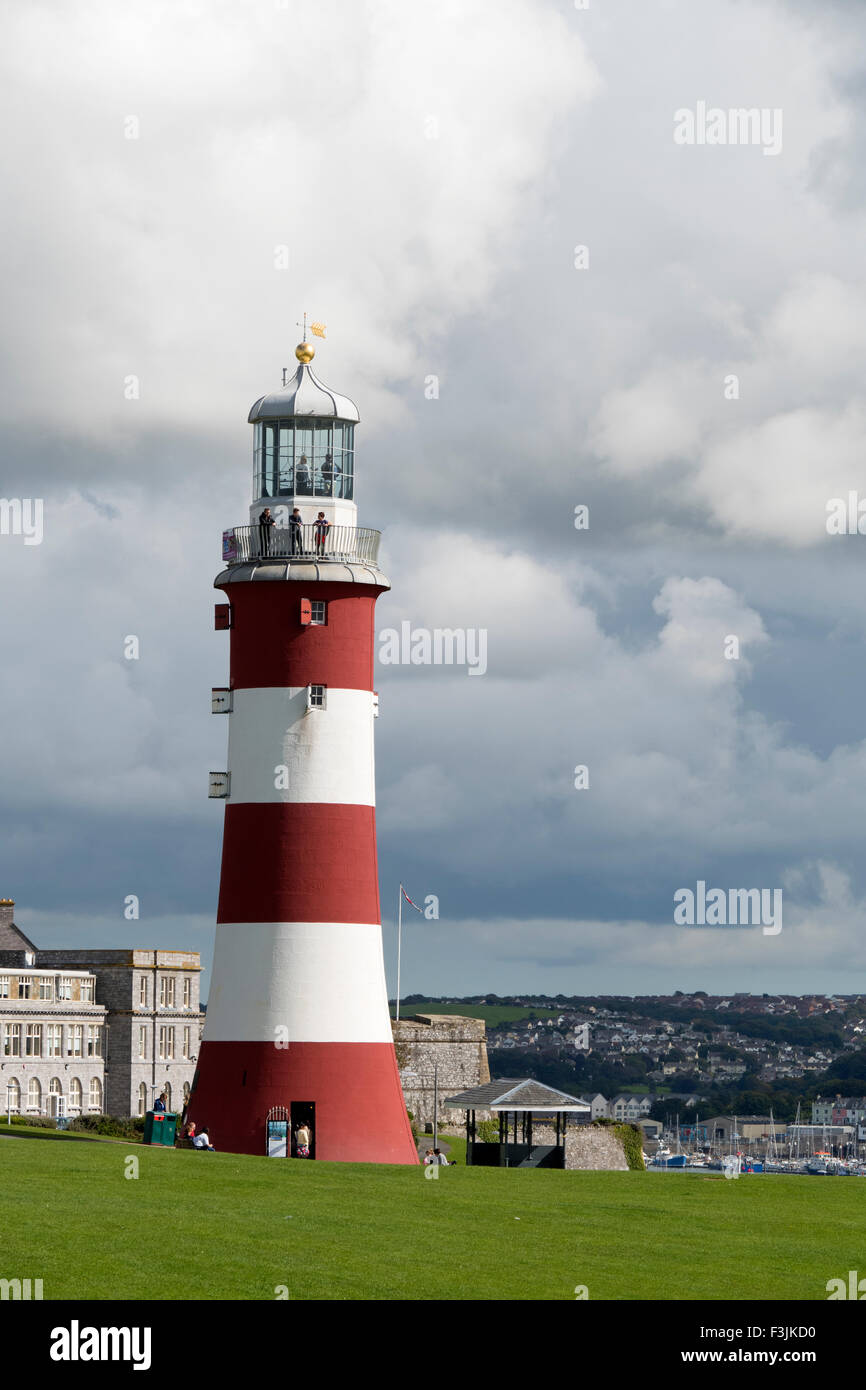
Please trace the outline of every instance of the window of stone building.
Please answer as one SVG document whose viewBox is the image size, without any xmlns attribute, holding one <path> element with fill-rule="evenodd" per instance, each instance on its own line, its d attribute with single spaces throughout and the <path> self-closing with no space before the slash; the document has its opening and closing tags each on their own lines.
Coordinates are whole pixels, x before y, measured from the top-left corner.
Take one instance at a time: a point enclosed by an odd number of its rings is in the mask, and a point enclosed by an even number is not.
<svg viewBox="0 0 866 1390">
<path fill-rule="evenodd" d="M 140 1025 L 139 1030 L 138 1055 L 140 1059 L 146 1059 L 147 1055 L 147 1028 Z"/>
<path fill-rule="evenodd" d="M 40 1081 L 35 1077 L 31 1077 L 28 1084 L 27 1107 L 27 1111 L 39 1114 L 41 1110 L 42 1091 Z"/>
<path fill-rule="evenodd" d="M 25 1045 L 25 1055 L 29 1057 L 41 1057 L 42 1053 L 42 1025 L 37 1023 L 28 1023 L 26 1026 Z"/>
<path fill-rule="evenodd" d="M 20 1109 L 20 1085 L 14 1076 L 7 1084 L 6 1091 L 6 1101 L 9 1113 L 19 1113 Z"/>
<path fill-rule="evenodd" d="M 67 1026 L 67 1056 L 74 1057 L 81 1057 L 83 1054 L 84 1038 L 84 1025 L 73 1024 Z"/>
<path fill-rule="evenodd" d="M 94 992 L 94 982 L 93 978 L 86 978 L 81 980 L 81 989 L 80 998 L 82 1002 L 93 1002 Z"/>
<path fill-rule="evenodd" d="M 102 1086 L 99 1078 L 95 1077 L 91 1079 L 89 1086 L 88 1109 L 98 1113 L 102 1111 Z"/>
<path fill-rule="evenodd" d="M 139 1087 L 138 1098 L 138 1112 L 139 1116 L 144 1116 L 147 1108 L 147 1088 L 146 1083 L 142 1082 Z"/>
<path fill-rule="evenodd" d="M 82 1107 L 82 1084 L 79 1078 L 73 1076 L 70 1080 L 69 1091 L 69 1107 L 70 1111 L 80 1111 Z"/>
<path fill-rule="evenodd" d="M 54 994 L 54 984 L 53 977 L 49 976 L 39 976 L 39 999 L 45 1001 L 49 1001 L 53 1000 Z"/>
<path fill-rule="evenodd" d="M 167 1001 L 168 983 L 168 979 L 165 975 L 160 978 L 160 988 L 159 1001 L 161 1007 L 166 1007 Z"/>
<path fill-rule="evenodd" d="M 183 1030 L 183 1058 L 187 1059 L 190 1057 L 191 1041 L 191 1028 L 187 1026 Z"/>
<path fill-rule="evenodd" d="M 0 976 L 0 998 L 7 999 L 10 997 L 10 977 L 6 976 Z"/>
<path fill-rule="evenodd" d="M 184 977 L 183 982 L 183 1007 L 188 1009 L 191 1005 L 191 979 L 188 977 Z"/>
<path fill-rule="evenodd" d="M 19 976 L 19 986 L 18 995 L 19 999 L 29 999 L 32 997 L 33 983 L 32 977 L 24 976 Z"/>
<path fill-rule="evenodd" d="M 46 1027 L 46 1057 L 57 1057 L 62 1055 L 62 1025 L 58 1024 L 48 1024 Z"/>
<path fill-rule="evenodd" d="M 4 1055 L 9 1057 L 13 1056 L 20 1057 L 21 1053 L 21 1024 L 7 1024 L 4 1031 Z"/>
<path fill-rule="evenodd" d="M 147 997 L 148 993 L 147 986 L 147 977 L 142 975 L 139 980 L 139 1007 L 147 1007 Z"/>
<path fill-rule="evenodd" d="M 176 979 L 173 977 L 168 977 L 167 984 L 168 988 L 167 993 L 167 1001 L 168 1007 L 174 1008 L 176 1001 Z"/>
<path fill-rule="evenodd" d="M 61 1000 L 72 1000 L 72 979 L 69 977 L 60 977 L 57 987 L 56 999 Z"/>
<path fill-rule="evenodd" d="M 101 1026 L 97 1025 L 88 1025 L 87 1032 L 87 1055 L 90 1057 L 100 1057 L 102 1054 L 102 1040 L 101 1036 L 102 1032 Z"/>
</svg>

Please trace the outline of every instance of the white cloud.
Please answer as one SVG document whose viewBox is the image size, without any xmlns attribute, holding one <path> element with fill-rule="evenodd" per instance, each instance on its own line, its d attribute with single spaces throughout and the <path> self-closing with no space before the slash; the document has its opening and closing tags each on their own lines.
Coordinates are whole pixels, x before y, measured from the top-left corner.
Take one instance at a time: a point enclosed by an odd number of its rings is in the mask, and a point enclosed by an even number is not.
<svg viewBox="0 0 866 1390">
<path fill-rule="evenodd" d="M 37 407 L 45 425 L 86 432 L 134 431 L 164 422 L 216 431 L 215 404 L 261 394 L 290 357 L 302 308 L 331 323 L 333 344 L 320 354 L 326 379 L 350 359 L 367 414 L 394 415 L 385 379 L 425 375 L 430 344 L 458 315 L 479 309 L 512 256 L 510 228 L 538 196 L 544 152 L 562 118 L 591 96 L 599 84 L 575 24 L 530 0 L 503 0 L 492 15 L 479 1 L 453 0 L 422 9 L 389 0 L 349 8 L 327 0 L 313 7 L 215 1 L 200 11 L 160 0 L 137 10 L 98 0 L 85 11 L 52 9 L 46 41 L 46 10 L 37 5 L 15 12 L 7 28 L 0 72 L 16 106 L 28 109 L 22 139 L 5 142 L 2 168 L 8 204 L 23 206 L 7 310 L 20 325 L 1 397 L 7 418 L 27 418 Z M 141 401 L 124 401 L 122 384 L 129 373 L 141 378 Z M 274 247 L 288 246 L 289 270 L 274 269 Z M 141 123 L 138 139 L 124 138 L 124 120 L 131 114 Z M 55 363 L 46 392 L 45 361 Z M 415 331 L 423 323 L 426 353 Z"/>
</svg>

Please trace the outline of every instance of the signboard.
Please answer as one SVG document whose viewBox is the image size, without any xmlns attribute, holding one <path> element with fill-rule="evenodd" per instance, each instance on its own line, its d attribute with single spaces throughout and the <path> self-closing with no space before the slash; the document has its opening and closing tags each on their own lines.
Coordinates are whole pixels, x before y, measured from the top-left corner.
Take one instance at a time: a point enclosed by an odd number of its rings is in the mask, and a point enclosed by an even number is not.
<svg viewBox="0 0 866 1390">
<path fill-rule="evenodd" d="M 269 1119 L 267 1123 L 267 1156 L 288 1157 L 288 1121 Z"/>
<path fill-rule="evenodd" d="M 238 557 L 237 550 L 237 544 L 234 532 L 234 529 L 223 530 L 222 537 L 222 557 L 224 561 L 229 562 L 235 561 Z"/>
</svg>

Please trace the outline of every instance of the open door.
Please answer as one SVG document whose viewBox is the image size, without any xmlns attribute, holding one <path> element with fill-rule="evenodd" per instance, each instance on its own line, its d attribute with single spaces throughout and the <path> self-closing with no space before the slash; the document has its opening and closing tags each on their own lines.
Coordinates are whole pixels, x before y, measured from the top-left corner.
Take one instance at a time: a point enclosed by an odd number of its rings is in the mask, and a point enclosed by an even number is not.
<svg viewBox="0 0 866 1390">
<path fill-rule="evenodd" d="M 315 1127 L 315 1102 L 292 1102 L 290 1108 L 292 1145 L 291 1152 L 293 1157 L 300 1157 L 298 1141 L 298 1131 L 305 1126 L 309 1131 L 310 1136 L 309 1147 L 309 1158 L 314 1159 L 315 1155 L 316 1132 Z"/>
</svg>

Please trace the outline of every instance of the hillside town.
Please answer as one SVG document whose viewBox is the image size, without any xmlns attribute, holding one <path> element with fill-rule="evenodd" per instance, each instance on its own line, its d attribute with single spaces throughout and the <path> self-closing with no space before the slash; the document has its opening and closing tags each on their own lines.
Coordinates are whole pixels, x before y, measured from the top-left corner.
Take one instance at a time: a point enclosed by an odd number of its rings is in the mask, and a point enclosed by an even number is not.
<svg viewBox="0 0 866 1390">
<path fill-rule="evenodd" d="M 568 998 L 561 996 L 477 996 L 471 999 L 437 1001 L 441 1004 L 496 1007 L 514 1016 L 503 1022 L 488 1018 L 487 1043 L 492 1072 L 499 1074 L 525 1073 L 594 1101 L 600 1114 L 613 1119 L 651 1118 L 672 1122 L 675 1114 L 772 1110 L 777 1119 L 794 1121 L 798 1113 L 815 1124 L 861 1124 L 865 1111 L 858 1095 L 866 1091 L 866 995 L 824 996 L 678 993 L 668 996 Z"/>
</svg>

